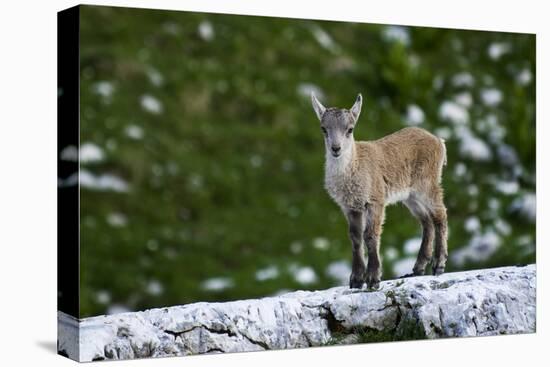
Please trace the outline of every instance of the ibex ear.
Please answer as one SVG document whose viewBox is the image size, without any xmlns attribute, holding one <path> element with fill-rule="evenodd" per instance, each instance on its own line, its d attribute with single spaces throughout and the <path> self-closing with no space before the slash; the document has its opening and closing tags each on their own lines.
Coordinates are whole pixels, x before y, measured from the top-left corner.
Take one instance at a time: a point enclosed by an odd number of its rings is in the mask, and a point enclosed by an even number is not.
<svg viewBox="0 0 550 367">
<path fill-rule="evenodd" d="M 362 95 L 359 93 L 354 104 L 350 110 L 351 113 L 354 119 L 354 122 L 357 122 L 358 119 L 361 111 L 362 103 Z"/>
<path fill-rule="evenodd" d="M 321 120 L 323 115 L 326 110 L 326 109 L 317 99 L 314 93 L 312 91 L 311 95 L 312 105 L 315 112 L 319 120 Z"/>
</svg>

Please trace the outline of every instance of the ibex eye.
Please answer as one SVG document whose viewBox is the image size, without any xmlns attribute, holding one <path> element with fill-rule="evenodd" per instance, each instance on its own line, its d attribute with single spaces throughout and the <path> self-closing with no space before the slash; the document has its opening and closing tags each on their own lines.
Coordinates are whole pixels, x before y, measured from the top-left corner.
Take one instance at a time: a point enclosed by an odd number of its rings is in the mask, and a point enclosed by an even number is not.
<svg viewBox="0 0 550 367">
<path fill-rule="evenodd" d="M 321 129 L 324 135 L 325 134 L 326 135 L 327 134 L 327 130 L 323 127 L 321 127 Z"/>
<path fill-rule="evenodd" d="M 349 135 L 353 132 L 353 128 L 349 128 L 347 132 L 348 136 Z"/>
</svg>

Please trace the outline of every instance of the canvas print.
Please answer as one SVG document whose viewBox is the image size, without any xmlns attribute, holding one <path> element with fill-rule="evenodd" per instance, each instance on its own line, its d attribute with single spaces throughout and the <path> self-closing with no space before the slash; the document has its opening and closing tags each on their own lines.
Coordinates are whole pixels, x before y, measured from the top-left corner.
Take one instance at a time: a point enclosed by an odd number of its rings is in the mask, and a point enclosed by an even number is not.
<svg viewBox="0 0 550 367">
<path fill-rule="evenodd" d="M 535 35 L 514 33 L 112 7 L 78 6 L 58 13 L 59 124 L 58 179 L 58 352 L 75 360 L 88 361 L 256 351 L 377 342 L 526 333 L 536 332 L 536 208 Z"/>
</svg>

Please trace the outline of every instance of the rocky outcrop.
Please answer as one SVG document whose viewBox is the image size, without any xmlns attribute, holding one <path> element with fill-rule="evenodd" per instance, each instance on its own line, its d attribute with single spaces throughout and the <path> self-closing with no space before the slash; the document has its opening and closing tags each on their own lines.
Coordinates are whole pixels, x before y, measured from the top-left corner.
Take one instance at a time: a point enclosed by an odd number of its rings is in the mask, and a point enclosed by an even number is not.
<svg viewBox="0 0 550 367">
<path fill-rule="evenodd" d="M 378 291 L 352 290 L 346 287 L 338 287 L 320 291 L 296 291 L 281 296 L 221 303 L 198 303 L 77 320 L 59 312 L 59 337 L 58 348 L 60 353 L 80 361 L 135 358 L 295 348 L 330 344 L 393 340 L 475 336 L 534 332 L 536 312 L 536 272 L 535 265 L 521 267 L 509 267 L 444 274 L 440 276 L 426 276 L 384 281 Z"/>
</svg>

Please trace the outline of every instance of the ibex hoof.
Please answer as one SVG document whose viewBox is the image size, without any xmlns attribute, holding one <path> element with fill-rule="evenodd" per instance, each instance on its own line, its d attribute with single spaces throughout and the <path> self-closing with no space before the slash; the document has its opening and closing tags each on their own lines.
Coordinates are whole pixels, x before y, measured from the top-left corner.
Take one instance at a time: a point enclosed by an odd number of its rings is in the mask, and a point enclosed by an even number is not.
<svg viewBox="0 0 550 367">
<path fill-rule="evenodd" d="M 357 289 L 361 289 L 364 283 L 364 277 L 362 276 L 355 276 L 353 273 L 350 277 L 350 279 L 349 283 L 350 289 L 356 288 Z"/>
<path fill-rule="evenodd" d="M 380 286 L 380 274 L 377 272 L 373 273 L 367 274 L 366 280 L 367 286 L 368 289 L 373 290 L 378 289 Z"/>
<path fill-rule="evenodd" d="M 380 287 L 380 281 L 374 281 L 376 282 L 368 283 L 367 284 L 367 288 L 370 290 L 378 290 Z"/>
<path fill-rule="evenodd" d="M 445 270 L 445 266 L 435 266 L 431 269 L 433 270 L 433 275 L 437 275 L 436 276 L 443 274 Z"/>
</svg>

